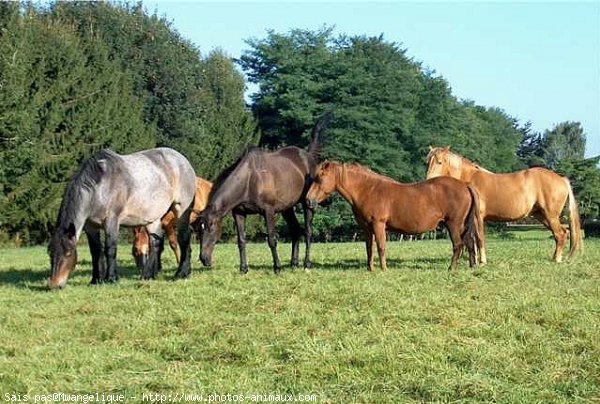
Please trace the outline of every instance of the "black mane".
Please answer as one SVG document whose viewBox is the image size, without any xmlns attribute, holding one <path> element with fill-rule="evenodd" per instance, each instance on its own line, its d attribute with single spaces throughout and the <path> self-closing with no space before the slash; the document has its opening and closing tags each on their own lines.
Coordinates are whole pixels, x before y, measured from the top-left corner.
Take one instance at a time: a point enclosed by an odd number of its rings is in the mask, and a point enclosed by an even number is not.
<svg viewBox="0 0 600 404">
<path fill-rule="evenodd" d="M 62 227 L 65 228 L 74 222 L 75 216 L 77 209 L 81 202 L 85 191 L 91 191 L 100 181 L 103 176 L 106 172 L 110 173 L 116 169 L 114 162 L 118 160 L 119 155 L 109 149 L 103 149 L 83 162 L 76 173 L 74 174 L 65 191 L 60 208 L 56 228 Z"/>
</svg>

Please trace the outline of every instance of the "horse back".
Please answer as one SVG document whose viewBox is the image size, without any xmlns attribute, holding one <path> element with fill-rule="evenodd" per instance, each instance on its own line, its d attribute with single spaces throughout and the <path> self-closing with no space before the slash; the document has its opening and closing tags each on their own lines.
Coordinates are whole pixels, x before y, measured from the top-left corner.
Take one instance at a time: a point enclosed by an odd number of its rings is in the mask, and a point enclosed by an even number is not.
<svg viewBox="0 0 600 404">
<path fill-rule="evenodd" d="M 265 152 L 253 159 L 251 166 L 251 177 L 249 183 L 250 199 L 254 199 L 257 205 L 268 205 L 276 211 L 284 210 L 298 203 L 307 192 L 316 164 L 305 150 L 292 146 L 280 149 L 274 152 Z"/>
<path fill-rule="evenodd" d="M 535 167 L 510 173 L 490 173 L 481 171 L 474 174 L 469 182 L 478 192 L 486 218 L 497 220 L 514 220 L 523 218 L 529 215 L 532 211 L 541 207 L 558 205 L 563 206 L 568 195 L 568 189 L 564 180 L 561 176 L 550 170 L 539 167 Z"/>
<path fill-rule="evenodd" d="M 123 225 L 138 225 L 142 223 L 150 223 L 160 218 L 174 205 L 180 205 L 186 208 L 192 203 L 194 197 L 196 176 L 193 169 L 187 159 L 173 149 L 165 148 L 156 148 L 121 156 L 119 170 L 115 170 L 115 174 L 101 182 L 97 193 L 100 200 L 103 200 L 107 207 L 110 206 Z"/>
</svg>

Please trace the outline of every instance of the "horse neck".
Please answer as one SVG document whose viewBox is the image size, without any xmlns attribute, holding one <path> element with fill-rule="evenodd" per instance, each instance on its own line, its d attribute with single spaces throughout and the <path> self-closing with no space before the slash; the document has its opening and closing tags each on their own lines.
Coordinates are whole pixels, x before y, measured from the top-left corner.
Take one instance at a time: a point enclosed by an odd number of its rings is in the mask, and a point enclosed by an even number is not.
<svg viewBox="0 0 600 404">
<path fill-rule="evenodd" d="M 451 176 L 455 178 L 465 182 L 469 182 L 474 174 L 479 171 L 479 167 L 473 163 L 459 156 L 455 156 L 456 159 L 458 159 L 458 163 L 456 167 L 451 166 L 450 171 Z"/>
<path fill-rule="evenodd" d="M 87 191 L 80 190 L 77 199 L 66 196 L 65 197 L 61 206 L 57 222 L 57 226 L 66 227 L 73 223 L 76 230 L 76 240 L 78 240 L 85 224 L 89 216 L 89 208 L 91 197 Z"/>
<path fill-rule="evenodd" d="M 246 189 L 246 184 L 238 185 L 229 185 L 230 181 L 226 180 L 213 195 L 208 202 L 207 208 L 212 210 L 213 214 L 217 214 L 220 219 L 234 208 L 245 201 Z"/>
<path fill-rule="evenodd" d="M 340 164 L 339 168 L 336 171 L 336 191 L 345 199 L 349 202 L 354 205 L 358 198 L 361 196 L 363 187 L 360 184 L 367 182 L 370 178 L 367 173 L 361 170 Z M 350 171 L 352 175 L 348 177 L 348 171 Z"/>
</svg>

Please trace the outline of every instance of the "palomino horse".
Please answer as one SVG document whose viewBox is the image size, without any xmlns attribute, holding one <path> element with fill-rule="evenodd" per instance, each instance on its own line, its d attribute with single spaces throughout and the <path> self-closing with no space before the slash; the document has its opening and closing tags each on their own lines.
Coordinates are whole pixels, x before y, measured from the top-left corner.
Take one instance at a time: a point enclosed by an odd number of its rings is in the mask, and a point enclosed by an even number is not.
<svg viewBox="0 0 600 404">
<path fill-rule="evenodd" d="M 168 148 L 157 148 L 126 155 L 120 155 L 105 149 L 85 160 L 67 187 L 59 211 L 56 228 L 49 244 L 49 251 L 51 259 L 51 274 L 48 284 L 50 288 L 63 287 L 76 264 L 77 258 L 76 246 L 82 231 L 86 232 L 92 257 L 92 284 L 117 281 L 118 277 L 116 269 L 116 251 L 119 226 L 145 226 L 151 237 L 150 256 L 142 272 L 143 279 L 155 278 L 160 268 L 160 255 L 162 248 L 162 234 L 161 219 L 170 208 L 174 211 L 178 220 L 188 223 L 196 186 L 196 178 L 193 168 L 185 157 L 176 151 Z M 190 226 L 179 225 L 178 239 L 182 254 L 176 277 L 187 277 L 190 272 Z M 106 245 L 103 251 L 100 232 L 103 228 L 106 234 Z"/>
<path fill-rule="evenodd" d="M 556 246 L 553 258 L 557 263 L 561 261 L 567 230 L 560 222 L 560 214 L 568 198 L 570 215 L 570 256 L 583 247 L 578 208 L 569 180 L 547 169 L 538 167 L 505 174 L 492 173 L 463 157 L 453 153 L 447 148 L 432 148 L 427 156 L 428 166 L 427 178 L 442 176 L 450 176 L 469 184 L 478 192 L 480 200 L 479 207 L 479 232 L 481 239 L 479 247 L 481 264 L 486 263 L 486 254 L 483 224 L 484 220 L 497 221 L 510 221 L 524 218 L 532 214 L 553 233 Z"/>
<path fill-rule="evenodd" d="M 373 270 L 374 258 L 372 244 L 376 243 L 382 271 L 387 269 L 385 253 L 386 239 L 386 229 L 406 234 L 417 234 L 436 229 L 437 225 L 442 221 L 449 232 L 453 247 L 453 252 L 450 269 L 455 271 L 464 246 L 468 247 L 470 267 L 476 266 L 476 244 L 478 240 L 476 229 L 477 195 L 472 189 L 460 181 L 446 177 L 435 179 L 413 184 L 402 184 L 357 164 L 344 164 L 332 161 L 328 161 L 320 164 L 314 182 L 307 195 L 308 204 L 314 207 L 336 191 L 351 204 L 357 222 L 363 229 L 365 237 L 369 271 Z"/>
<path fill-rule="evenodd" d="M 139 269 L 143 269 L 147 261 L 150 248 L 150 236 L 144 227 L 135 227 L 133 230 L 134 240 L 132 249 L 132 253 Z M 198 219 L 199 215 L 205 208 L 208 200 L 208 196 L 212 187 L 212 183 L 202 178 L 196 177 L 196 189 L 194 201 L 190 218 L 190 224 L 192 224 Z M 177 241 L 176 223 L 177 219 L 175 212 L 170 210 L 161 220 L 161 224 L 170 246 L 175 255 L 178 264 L 180 261 L 180 253 Z"/>
<path fill-rule="evenodd" d="M 292 254 L 291 263 L 293 267 L 298 265 L 298 247 L 301 229 L 294 212 L 294 205 L 301 203 L 304 210 L 306 248 L 304 267 L 311 268 L 310 251 L 313 210 L 306 206 L 305 195 L 310 185 L 317 165 L 316 161 L 320 147 L 319 134 L 330 119 L 331 114 L 325 114 L 314 127 L 312 140 L 307 151 L 294 146 L 290 146 L 271 152 L 267 152 L 255 147 L 250 148 L 230 167 L 221 174 L 214 184 L 206 210 L 200 215 L 201 243 L 201 261 L 206 267 L 211 265 L 213 248 L 220 234 L 220 221 L 231 210 L 235 221 L 240 260 L 240 273 L 247 273 L 248 269 L 245 247 L 245 217 L 249 214 L 260 214 L 265 218 L 268 235 L 268 242 L 272 255 L 275 274 L 280 272 L 280 263 L 276 249 L 277 243 L 275 235 L 275 214 L 281 212 L 289 227 L 292 239 Z"/>
</svg>

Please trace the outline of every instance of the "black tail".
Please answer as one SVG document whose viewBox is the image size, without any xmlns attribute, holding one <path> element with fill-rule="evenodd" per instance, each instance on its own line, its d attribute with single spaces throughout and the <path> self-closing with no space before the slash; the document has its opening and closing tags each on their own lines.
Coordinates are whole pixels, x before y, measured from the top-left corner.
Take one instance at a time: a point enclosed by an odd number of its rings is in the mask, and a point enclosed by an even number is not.
<svg viewBox="0 0 600 404">
<path fill-rule="evenodd" d="M 312 139 L 310 144 L 308 148 L 308 153 L 316 160 L 320 153 L 323 145 L 322 139 L 320 135 L 322 131 L 329 123 L 333 116 L 333 112 L 329 111 L 322 116 L 319 120 L 314 127 L 312 131 Z"/>
<path fill-rule="evenodd" d="M 477 246 L 479 245 L 481 236 L 478 230 L 477 222 L 479 219 L 479 205 L 478 194 L 471 186 L 467 186 L 471 196 L 472 203 L 466 219 L 465 229 L 462 235 L 462 240 L 469 253 L 469 259 L 471 268 L 477 264 Z"/>
</svg>

